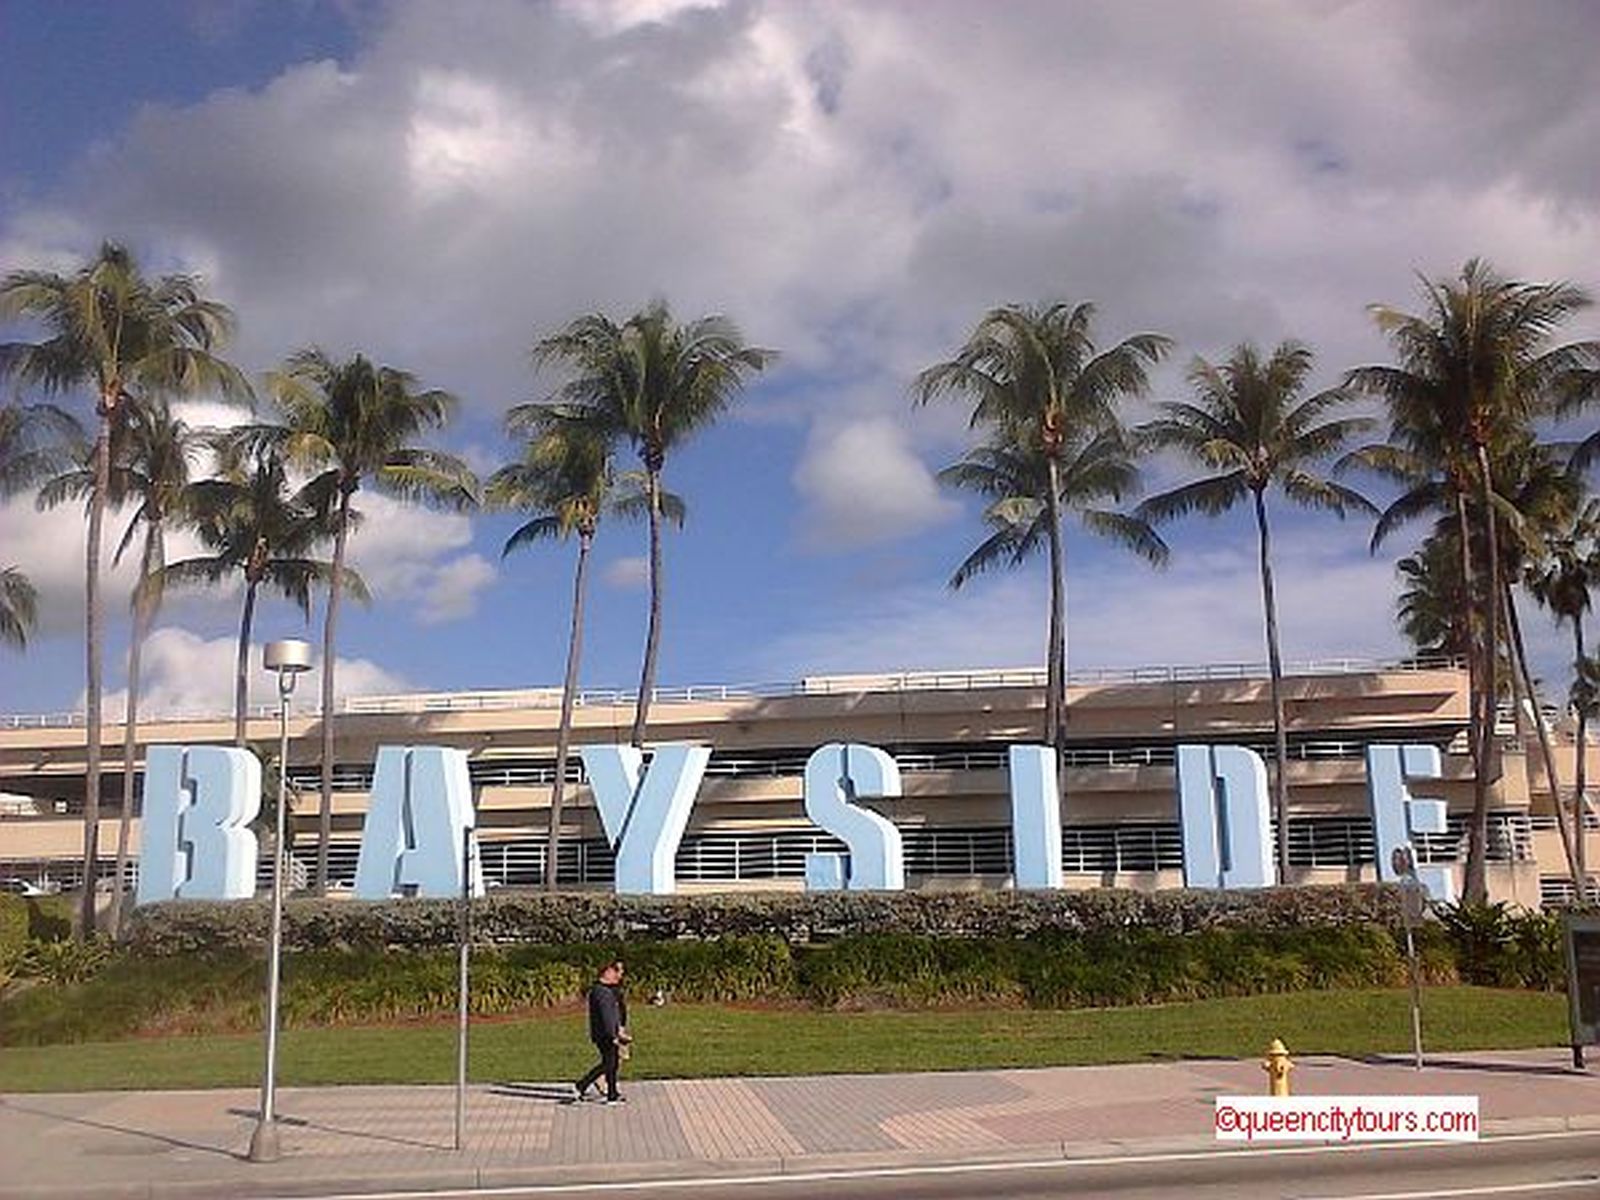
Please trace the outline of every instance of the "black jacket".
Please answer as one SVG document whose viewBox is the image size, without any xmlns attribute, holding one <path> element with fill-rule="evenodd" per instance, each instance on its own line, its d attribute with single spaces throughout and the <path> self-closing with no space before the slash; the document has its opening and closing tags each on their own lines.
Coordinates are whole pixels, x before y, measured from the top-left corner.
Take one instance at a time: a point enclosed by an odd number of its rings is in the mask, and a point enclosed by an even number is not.
<svg viewBox="0 0 1600 1200">
<path fill-rule="evenodd" d="M 588 991 L 589 1031 L 592 1041 L 598 1045 L 608 1045 L 614 1042 L 619 1032 L 627 1023 L 626 1004 L 620 986 L 596 981 Z"/>
</svg>

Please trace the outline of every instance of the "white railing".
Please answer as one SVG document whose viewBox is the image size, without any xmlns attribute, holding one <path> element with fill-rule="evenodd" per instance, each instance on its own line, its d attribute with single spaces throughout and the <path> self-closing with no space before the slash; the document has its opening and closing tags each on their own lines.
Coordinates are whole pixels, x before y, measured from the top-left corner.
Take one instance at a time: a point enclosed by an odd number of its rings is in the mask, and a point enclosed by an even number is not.
<svg viewBox="0 0 1600 1200">
<path fill-rule="evenodd" d="M 81 709 L 76 711 L 38 714 L 0 714 L 0 729 L 57 728 L 82 727 L 87 717 Z M 185 721 L 232 721 L 232 710 L 222 711 L 211 709 L 156 709 L 152 711 L 141 709 L 140 720 Z M 247 720 L 277 719 L 278 705 L 251 705 L 246 712 Z M 310 707 L 303 706 L 295 710 L 297 715 L 315 714 L 314 702 Z M 123 720 L 119 717 L 105 719 L 106 726 L 120 726 Z"/>
<path fill-rule="evenodd" d="M 663 705 L 881 692 L 964 691 L 1043 687 L 1047 677 L 1043 668 L 809 676 L 792 682 L 740 685 L 700 685 L 654 688 L 651 702 Z M 337 713 L 354 715 L 414 714 L 557 708 L 562 700 L 559 688 L 418 693 L 348 697 L 339 703 Z M 1238 680 L 1266 676 L 1266 664 L 1251 662 L 1098 669 L 1071 671 L 1070 685 L 1145 684 Z M 1391 661 L 1364 658 L 1332 658 L 1285 664 L 1285 676 L 1339 675 L 1462 669 L 1461 659 L 1419 658 Z M 84 724 L 83 712 L 0 715 L 0 729 L 77 727 Z M 579 707 L 626 707 L 635 704 L 638 691 L 619 689 L 583 689 L 574 697 Z M 168 721 L 229 719 L 229 712 L 154 711 L 147 717 Z M 276 717 L 276 705 L 255 705 L 247 713 L 252 720 Z M 315 715 L 315 707 L 297 707 L 297 715 Z"/>
</svg>

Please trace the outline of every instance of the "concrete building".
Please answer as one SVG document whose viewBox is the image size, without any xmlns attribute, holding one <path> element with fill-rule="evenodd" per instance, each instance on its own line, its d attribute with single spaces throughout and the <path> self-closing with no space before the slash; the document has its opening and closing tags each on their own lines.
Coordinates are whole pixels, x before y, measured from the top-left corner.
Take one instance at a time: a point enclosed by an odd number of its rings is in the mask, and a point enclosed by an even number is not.
<svg viewBox="0 0 1600 1200">
<path fill-rule="evenodd" d="M 800 777 L 811 750 L 829 741 L 866 742 L 889 751 L 901 767 L 905 796 L 871 804 L 903 829 L 908 887 L 1006 887 L 1011 866 L 1005 749 L 1013 743 L 1037 741 L 1043 724 L 1043 672 L 1025 670 L 816 677 L 777 687 L 662 689 L 651 710 L 650 742 L 693 741 L 713 747 L 712 761 L 676 862 L 681 891 L 802 887 L 806 853 L 841 847 L 805 820 Z M 1268 680 L 1256 667 L 1220 666 L 1107 672 L 1073 679 L 1064 781 L 1063 844 L 1066 887 L 1180 887 L 1182 862 L 1173 763 L 1180 741 L 1247 745 L 1272 761 Z M 1444 751 L 1445 779 L 1419 791 L 1449 801 L 1449 833 L 1422 838 L 1422 861 L 1463 860 L 1473 781 L 1466 749 L 1467 678 L 1457 664 L 1330 662 L 1292 668 L 1286 683 L 1290 794 L 1289 853 L 1296 882 L 1372 879 L 1373 836 L 1366 810 L 1364 748 L 1372 742 L 1426 742 Z M 331 876 L 340 887 L 351 881 L 375 752 L 380 745 L 439 744 L 466 749 L 479 806 L 485 872 L 491 886 L 528 887 L 542 883 L 560 694 L 548 690 L 363 697 L 345 702 L 338 717 Z M 81 716 L 0 717 L 0 877 L 80 882 L 85 738 Z M 1492 896 L 1528 906 L 1569 898 L 1572 891 L 1539 758 L 1524 753 L 1509 719 L 1500 731 L 1501 769 L 1491 804 L 1488 877 Z M 609 887 L 613 862 L 574 756 L 557 874 L 563 885 Z M 320 724 L 315 715 L 295 714 L 290 722 L 296 857 L 309 865 L 315 852 Z M 577 742 L 626 742 L 633 711 L 630 694 L 589 691 L 575 709 Z M 233 733 L 229 716 L 157 716 L 142 722 L 141 740 L 169 744 L 227 744 Z M 102 874 L 111 874 L 121 793 L 121 726 L 107 724 Z M 251 715 L 248 739 L 266 761 L 276 754 L 276 709 L 262 707 Z M 1576 749 L 1569 732 L 1555 730 L 1558 775 L 1569 788 Z M 1589 860 L 1600 865 L 1600 829 L 1590 828 Z"/>
</svg>

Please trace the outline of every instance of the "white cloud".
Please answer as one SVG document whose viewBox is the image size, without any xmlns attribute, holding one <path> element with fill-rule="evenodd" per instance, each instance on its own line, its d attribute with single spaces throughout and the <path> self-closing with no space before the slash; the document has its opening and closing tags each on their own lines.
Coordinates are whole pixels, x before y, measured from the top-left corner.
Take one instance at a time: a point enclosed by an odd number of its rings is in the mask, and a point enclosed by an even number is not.
<svg viewBox="0 0 1600 1200">
<path fill-rule="evenodd" d="M 498 90 L 463 73 L 423 71 L 416 85 L 416 110 L 407 133 L 407 160 L 416 192 L 427 201 L 441 201 L 461 192 L 492 192 L 507 179 L 522 175 L 530 147 L 513 112 Z"/>
<path fill-rule="evenodd" d="M 959 504 L 941 494 L 929 469 L 908 447 L 906 428 L 882 417 L 848 423 L 813 438 L 795 471 L 794 482 L 806 505 L 799 522 L 804 545 L 817 549 L 843 549 L 859 547 L 912 533 L 947 519 L 959 511 Z"/>
<path fill-rule="evenodd" d="M 614 33 L 634 26 L 667 20 L 684 11 L 717 8 L 722 0 L 561 0 L 560 6 L 600 30 Z"/>
<path fill-rule="evenodd" d="M 471 549 L 472 525 L 466 516 L 425 511 L 373 493 L 362 493 L 357 503 L 363 518 L 350 538 L 349 559 L 373 593 L 375 603 L 402 607 L 423 625 L 462 620 L 476 611 L 479 594 L 499 577 L 495 566 Z M 43 513 L 35 511 L 30 497 L 17 497 L 0 507 L 0 544 L 7 563 L 21 566 L 40 593 L 40 634 L 45 635 L 80 630 L 84 619 L 83 582 L 86 521 L 80 504 L 66 505 Z M 137 571 L 137 545 L 116 565 L 110 560 L 127 524 L 127 512 L 113 512 L 107 517 L 102 575 L 108 621 L 122 624 Z M 169 601 L 230 613 L 237 607 L 240 585 L 231 581 L 226 587 L 171 594 Z M 168 562 L 205 553 L 191 533 L 179 532 L 168 537 Z"/>
<path fill-rule="evenodd" d="M 32 496 L 18 496 L 0 505 L 0 558 L 22 569 L 39 593 L 38 632 L 42 636 L 82 631 L 85 609 L 85 565 L 87 521 L 82 505 L 74 502 L 43 512 L 35 511 Z M 142 531 L 119 562 L 112 561 L 127 526 L 132 510 L 113 510 L 107 513 L 102 543 L 101 589 L 108 626 L 126 624 L 142 543 Z M 167 561 L 174 562 L 202 551 L 191 534 L 179 531 L 166 538 Z M 212 601 L 233 607 L 236 586 L 205 593 Z"/>
<path fill-rule="evenodd" d="M 943 460 L 965 435 L 957 405 L 910 414 L 903 388 L 916 370 L 949 353 L 991 304 L 1057 297 L 1098 301 L 1102 341 L 1152 327 L 1182 342 L 1157 384 L 1169 395 L 1189 354 L 1296 335 L 1317 345 L 1322 379 L 1386 353 L 1363 308 L 1369 301 L 1416 304 L 1415 270 L 1439 276 L 1479 253 L 1523 278 L 1583 276 L 1600 260 L 1600 9 L 1579 2 L 1521 6 L 1462 0 L 1442 25 L 1436 6 L 1355 2 L 1268 6 L 1236 0 L 1194 6 L 928 0 L 912 5 L 569 0 L 557 5 L 397 5 L 382 10 L 343 61 L 300 62 L 257 89 L 226 89 L 188 107 L 145 106 L 45 190 L 27 193 L 0 220 L 0 255 L 6 263 L 70 266 L 106 231 L 131 239 L 156 269 L 195 267 L 242 316 L 241 360 L 256 369 L 311 341 L 397 363 L 465 397 L 475 439 L 504 406 L 550 387 L 527 373 L 531 339 L 592 308 L 625 312 L 662 293 L 681 315 L 728 311 L 755 342 L 783 350 L 772 402 L 808 431 L 801 463 L 747 479 L 768 511 L 794 511 L 802 545 L 850 548 L 933 527 L 951 510 L 917 457 Z M 1176 652 L 1159 639 L 1208 612 L 1217 622 L 1194 655 L 1254 655 L 1253 595 L 1215 562 L 1213 580 L 1180 559 L 1167 576 L 1074 577 L 1075 625 L 1086 655 L 1124 645 Z M 493 574 L 473 558 L 466 519 L 400 509 L 363 494 L 369 517 L 352 550 L 382 604 L 400 602 L 422 622 L 465 615 Z M 1350 619 L 1330 610 L 1314 628 L 1340 631 L 1348 649 L 1389 644 L 1391 578 L 1333 563 L 1326 588 L 1350 587 Z M 66 524 L 21 526 L 6 509 L 0 533 L 35 574 L 78 585 Z M 920 661 L 941 646 L 1007 654 L 998 610 L 977 643 L 961 621 L 905 646 Z M 901 596 L 910 620 L 982 603 L 982 588 L 965 597 Z M 1094 632 L 1097 594 L 1128 601 L 1106 607 L 1104 638 Z"/>
<path fill-rule="evenodd" d="M 608 585 L 615 588 L 629 590 L 641 589 L 648 585 L 649 575 L 649 564 L 647 558 L 641 556 L 616 558 L 606 563 L 601 572 L 602 579 Z"/>
<path fill-rule="evenodd" d="M 472 524 L 465 515 L 427 511 L 368 491 L 356 497 L 361 521 L 349 540 L 349 563 L 362 575 L 377 605 L 406 605 L 424 625 L 461 620 L 475 613 L 479 593 L 499 577 L 496 568 L 478 553 L 457 554 L 472 544 Z"/>
<path fill-rule="evenodd" d="M 43 635 L 83 627 L 86 520 L 81 505 L 71 503 L 46 512 L 35 512 L 32 496 L 18 496 L 0 506 L 0 554 L 6 564 L 21 567 L 39 593 L 39 632 Z M 121 565 L 101 572 L 106 595 L 127 598 L 137 575 L 137 556 L 130 553 Z M 121 522 L 106 522 L 120 538 Z"/>
<path fill-rule="evenodd" d="M 464 619 L 476 611 L 478 593 L 498 578 L 496 567 L 479 554 L 473 553 L 450 560 L 437 568 L 422 598 L 417 618 L 424 624 L 434 624 Z"/>
<path fill-rule="evenodd" d="M 228 637 L 206 639 L 180 627 L 166 626 L 156 629 L 147 640 L 143 656 L 140 710 L 142 717 L 163 714 L 223 714 L 233 712 L 237 639 Z M 368 660 L 339 658 L 335 675 L 335 697 L 404 692 L 413 689 L 404 679 Z M 249 674 L 252 705 L 277 701 L 274 683 L 261 667 L 261 643 L 252 643 Z M 298 709 L 315 709 L 320 701 L 321 673 L 320 662 L 300 680 L 292 703 Z M 120 720 L 126 705 L 126 689 L 108 693 L 103 701 L 108 720 Z M 80 709 L 84 702 L 81 694 L 77 702 Z"/>
<path fill-rule="evenodd" d="M 550 7 L 395 7 L 348 63 L 303 62 L 256 91 L 227 90 L 186 108 L 146 107 L 71 177 L 71 195 L 18 209 L 0 243 L 57 259 L 88 232 L 114 228 L 187 258 L 244 311 L 247 350 L 263 364 L 306 341 L 368 348 L 497 407 L 524 394 L 529 336 L 591 306 L 631 306 L 666 291 L 683 311 L 730 310 L 795 365 L 915 370 L 993 302 L 1063 293 L 1101 300 L 1110 330 L 1155 325 L 1198 345 L 1291 332 L 1344 349 L 1366 331 L 1363 301 L 1408 295 L 1413 266 L 1440 272 L 1481 251 L 1522 272 L 1560 271 L 1595 259 L 1600 70 L 1586 50 L 1600 31 L 1588 7 L 1549 4 L 1532 18 L 1486 3 L 1457 6 L 1446 36 L 1426 9 L 1367 3 L 1262 9 L 1233 0 L 1151 16 L 1146 6 L 926 3 L 908 7 L 781 3 L 708 6 L 674 0 Z"/>
</svg>

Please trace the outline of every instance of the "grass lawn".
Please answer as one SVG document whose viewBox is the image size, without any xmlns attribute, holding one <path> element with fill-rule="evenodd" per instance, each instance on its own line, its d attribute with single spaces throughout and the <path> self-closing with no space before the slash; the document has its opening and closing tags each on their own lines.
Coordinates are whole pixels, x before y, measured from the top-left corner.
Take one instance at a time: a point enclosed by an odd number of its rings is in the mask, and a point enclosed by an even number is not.
<svg viewBox="0 0 1600 1200">
<path fill-rule="evenodd" d="M 935 1070 L 1132 1062 L 1187 1057 L 1252 1057 L 1278 1036 L 1297 1054 L 1403 1051 L 1410 1048 L 1408 994 L 1395 990 L 1311 992 L 1096 1010 L 1025 1010 L 1001 1009 L 845 1012 L 681 1004 L 655 1010 L 638 1003 L 630 1015 L 638 1046 L 626 1072 L 634 1078 Z M 260 1035 L 225 1035 L 0 1049 L 0 1091 L 55 1091 L 252 1086 L 260 1080 L 262 1041 Z M 287 1085 L 451 1082 L 455 1067 L 455 1028 L 450 1022 L 395 1026 L 294 1029 L 280 1035 L 280 1081 Z M 1424 1043 L 1431 1052 L 1558 1045 L 1567 1041 L 1567 1006 L 1563 995 L 1449 986 L 1424 995 Z M 472 1030 L 470 1078 L 477 1082 L 513 1079 L 562 1080 L 577 1076 L 592 1058 L 581 1013 L 570 1011 L 515 1019 L 478 1020 Z"/>
</svg>

